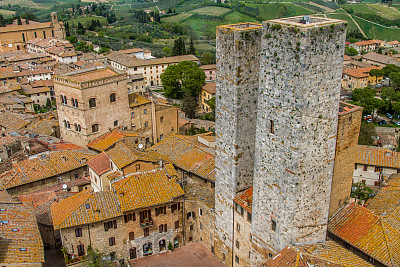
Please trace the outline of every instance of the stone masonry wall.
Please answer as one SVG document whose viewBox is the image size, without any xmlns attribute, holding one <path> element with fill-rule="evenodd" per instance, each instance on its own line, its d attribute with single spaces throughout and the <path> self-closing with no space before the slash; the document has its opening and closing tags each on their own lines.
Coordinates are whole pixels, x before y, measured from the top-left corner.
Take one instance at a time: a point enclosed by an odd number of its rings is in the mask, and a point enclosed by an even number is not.
<svg viewBox="0 0 400 267">
<path fill-rule="evenodd" d="M 335 152 L 339 96 L 346 31 L 343 21 L 319 18 L 311 18 L 311 24 L 298 24 L 300 18 L 289 18 L 263 22 L 260 66 L 260 86 L 258 104 L 254 181 L 252 234 L 278 251 L 290 244 L 321 241 L 325 240 Z"/>
<path fill-rule="evenodd" d="M 349 203 L 353 178 L 354 169 L 359 135 L 362 117 L 363 108 L 354 106 L 352 110 L 348 112 L 343 112 L 339 113 L 336 146 L 334 169 L 332 182 L 330 202 L 329 217 L 333 215 L 342 207 Z"/>
<path fill-rule="evenodd" d="M 247 188 L 252 185 L 254 157 L 257 97 L 258 92 L 259 54 L 261 31 L 261 25 L 257 24 L 246 23 L 217 27 L 217 44 L 216 49 L 218 76 L 216 80 L 216 159 L 215 166 L 217 179 L 215 197 L 216 221 L 216 241 L 215 252 L 217 256 L 224 260 L 226 264 L 230 265 L 232 257 L 231 251 L 233 231 L 232 227 L 233 217 L 233 199 L 237 191 Z"/>
</svg>

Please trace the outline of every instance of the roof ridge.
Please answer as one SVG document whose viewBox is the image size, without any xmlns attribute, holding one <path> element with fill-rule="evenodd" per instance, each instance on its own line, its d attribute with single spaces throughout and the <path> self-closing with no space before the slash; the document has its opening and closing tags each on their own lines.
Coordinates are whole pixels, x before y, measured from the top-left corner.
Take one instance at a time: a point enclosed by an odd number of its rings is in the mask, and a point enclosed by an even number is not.
<svg viewBox="0 0 400 267">
<path fill-rule="evenodd" d="M 76 205 L 76 207 L 59 223 L 57 227 L 58 227 L 70 217 L 81 205 Z M 89 191 L 92 191 L 89 189 L 87 189 L 81 192 L 83 195 L 83 192 L 87 192 L 91 193 L 82 201 L 82 204 L 88 200 L 93 194 L 94 193 Z M 57 203 L 58 204 L 62 203 L 63 202 L 68 199 L 70 200 L 78 198 L 78 196 L 81 194 L 79 193 L 78 193 Z"/>
<path fill-rule="evenodd" d="M 386 226 L 383 221 L 381 217 L 380 220 L 379 218 L 381 224 L 383 235 L 388 252 L 390 261 L 391 261 L 392 266 L 395 266 L 393 261 L 392 252 L 391 248 L 389 244 L 388 239 L 386 232 Z"/>
<path fill-rule="evenodd" d="M 174 134 L 171 136 L 175 136 L 180 139 L 185 141 L 198 148 L 209 155 L 213 157 L 216 157 L 210 153 L 202 148 L 196 144 L 192 142 L 181 137 L 179 136 L 181 135 L 175 134 Z"/>
</svg>

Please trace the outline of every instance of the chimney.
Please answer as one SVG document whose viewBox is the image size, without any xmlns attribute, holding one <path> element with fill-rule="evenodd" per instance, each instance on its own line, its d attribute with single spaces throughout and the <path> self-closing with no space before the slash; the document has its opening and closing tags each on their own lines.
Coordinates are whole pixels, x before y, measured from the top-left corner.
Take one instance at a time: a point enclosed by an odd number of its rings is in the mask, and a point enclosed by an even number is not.
<svg viewBox="0 0 400 267">
<path fill-rule="evenodd" d="M 388 54 L 389 57 L 393 57 L 393 52 L 391 51 L 389 51 Z"/>
</svg>

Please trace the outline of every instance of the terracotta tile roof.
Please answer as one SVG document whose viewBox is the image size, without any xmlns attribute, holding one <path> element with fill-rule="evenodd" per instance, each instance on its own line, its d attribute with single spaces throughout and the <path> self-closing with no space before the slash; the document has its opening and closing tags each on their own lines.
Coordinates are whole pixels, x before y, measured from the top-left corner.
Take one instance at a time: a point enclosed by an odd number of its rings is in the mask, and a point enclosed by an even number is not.
<svg viewBox="0 0 400 267">
<path fill-rule="evenodd" d="M 215 94 L 216 92 L 216 87 L 215 83 L 205 83 L 207 84 L 203 85 L 202 89 L 210 93 L 211 94 Z"/>
<path fill-rule="evenodd" d="M 1 223 L 0 228 L 0 237 L 2 241 L 2 245 L 0 247 L 0 263 L 10 264 L 14 266 L 24 266 L 30 263 L 35 263 L 41 266 L 44 262 L 44 248 L 32 206 L 25 204 L 21 202 L 12 200 L 10 196 L 4 191 L 0 191 L 0 208 L 5 210 L 0 211 L 0 221 L 7 221 L 7 223 Z"/>
<path fill-rule="evenodd" d="M 157 157 L 175 165 L 176 166 L 187 171 L 209 180 L 215 181 L 215 157 L 204 149 L 197 145 L 182 137 L 178 135 L 172 135 L 162 141 L 151 147 L 145 150 L 149 152 L 153 152 L 152 156 L 156 158 Z"/>
<path fill-rule="evenodd" d="M 391 45 L 395 45 L 400 44 L 400 42 L 396 40 L 392 41 L 387 42 L 387 44 Z"/>
<path fill-rule="evenodd" d="M 126 60 L 126 55 L 123 56 L 125 57 L 117 56 L 119 57 L 114 56 L 117 54 L 113 54 L 107 56 L 109 60 L 114 61 L 118 63 L 127 67 L 133 67 L 146 66 L 164 64 L 178 63 L 184 61 L 192 61 L 199 62 L 198 58 L 192 55 L 185 55 L 168 57 L 152 59 L 139 59 L 137 58 L 129 60 Z"/>
<path fill-rule="evenodd" d="M 380 217 L 370 210 L 362 206 L 353 203 L 338 212 L 328 223 L 328 231 L 341 239 L 372 257 L 376 260 L 388 266 L 392 267 L 400 265 L 400 234 L 395 226 L 400 225 L 399 208 L 396 209 L 388 218 Z"/>
<path fill-rule="evenodd" d="M 112 185 L 115 190 L 121 205 L 121 209 L 123 212 L 170 202 L 175 198 L 185 195 L 184 192 L 177 182 L 175 178 L 168 177 L 171 172 L 171 169 L 163 169 L 158 169 L 146 172 L 141 172 L 135 173 L 125 178 L 119 183 L 113 183 Z"/>
<path fill-rule="evenodd" d="M 383 64 L 387 65 L 388 64 L 394 64 L 398 66 L 400 66 L 400 62 L 393 58 L 389 56 L 381 54 L 374 52 L 370 52 L 364 55 L 363 56 L 363 60 L 365 59 Z"/>
<path fill-rule="evenodd" d="M 356 42 L 354 44 L 358 46 L 362 46 L 374 44 L 379 44 L 384 42 L 384 41 L 372 39 L 373 40 L 369 40 Z"/>
<path fill-rule="evenodd" d="M 37 23 L 33 23 L 31 20 L 29 24 L 19 25 L 7 25 L 4 27 L 0 27 L 0 33 L 7 32 L 19 31 L 24 30 L 32 30 L 37 29 L 37 30 L 41 29 L 50 28 L 51 26 L 51 22 Z"/>
<path fill-rule="evenodd" d="M 97 69 L 80 73 L 76 74 L 68 75 L 66 78 L 69 80 L 76 82 L 84 82 L 111 77 L 120 75 L 120 74 L 110 68 L 99 68 L 101 69 Z"/>
<path fill-rule="evenodd" d="M 54 71 L 47 69 L 41 68 L 39 69 L 30 70 L 26 70 L 16 73 L 16 75 L 17 77 L 28 76 L 44 74 L 52 73 Z"/>
<path fill-rule="evenodd" d="M 114 162 L 117 167 L 121 170 L 125 167 L 139 159 L 137 158 L 135 154 L 133 154 L 130 150 L 124 143 L 120 142 L 115 145 L 115 147 L 111 149 L 106 152 L 110 159 Z"/>
<path fill-rule="evenodd" d="M 81 167 L 86 166 L 86 161 L 92 159 L 95 155 L 91 152 L 87 150 L 80 150 L 70 151 L 55 151 L 38 157 L 33 159 L 29 159 L 21 161 L 13 165 L 13 172 L 8 176 L 10 179 L 3 184 L 3 189 L 7 189 L 55 176 Z"/>
<path fill-rule="evenodd" d="M 129 103 L 131 108 L 134 107 L 142 105 L 149 104 L 151 103 L 151 101 L 145 97 L 137 93 L 133 93 L 128 95 L 129 99 Z"/>
<path fill-rule="evenodd" d="M 133 48 L 131 49 L 119 50 L 118 52 L 120 53 L 127 54 L 140 52 L 144 52 L 145 51 L 141 48 Z"/>
<path fill-rule="evenodd" d="M 164 169 L 160 169 L 147 172 L 135 173 L 111 185 L 116 190 L 95 192 L 88 190 L 83 191 L 58 203 L 54 204 L 51 208 L 54 228 L 59 229 L 96 222 L 122 216 L 123 212 L 170 202 L 175 198 L 182 196 L 184 192 L 174 178 L 168 177 L 168 172 Z"/>
<path fill-rule="evenodd" d="M 87 162 L 87 165 L 99 176 L 106 172 L 110 170 L 110 159 L 105 152 L 103 152 L 93 158 Z"/>
<path fill-rule="evenodd" d="M 24 128 L 28 123 L 29 125 L 29 121 L 25 120 L 20 118 L 14 114 L 8 111 L 0 111 L 0 126 L 2 126 L 6 128 L 8 130 L 15 129 L 19 129 Z"/>
<path fill-rule="evenodd" d="M 15 77 L 15 73 L 13 71 L 12 67 L 1 67 L 0 70 L 0 79 L 11 78 Z"/>
<path fill-rule="evenodd" d="M 384 148 L 370 146 L 358 145 L 357 148 L 356 163 L 361 164 L 376 166 L 393 168 L 400 169 L 400 153 L 391 151 Z"/>
<path fill-rule="evenodd" d="M 138 136 L 136 133 L 132 132 L 125 131 L 121 131 L 118 129 L 114 129 L 113 131 L 106 133 L 89 143 L 87 146 L 88 147 L 100 152 L 106 150 L 110 147 L 118 142 L 123 140 L 123 139 L 128 136 L 135 137 L 133 136 Z"/>
<path fill-rule="evenodd" d="M 352 58 L 346 55 L 344 55 L 344 61 L 350 61 L 351 59 Z"/>
<path fill-rule="evenodd" d="M 49 145 L 50 150 L 79 150 L 84 149 L 84 148 L 75 144 L 69 143 L 56 143 L 58 144 L 53 144 Z"/>
<path fill-rule="evenodd" d="M 106 191 L 94 192 L 89 189 L 79 193 L 60 202 L 55 204 L 51 208 L 51 213 L 53 221 L 54 229 L 59 229 L 101 221 L 117 217 L 122 215 L 121 210 L 117 196 L 113 191 Z"/>
<path fill-rule="evenodd" d="M 369 72 L 373 69 L 381 69 L 383 68 L 375 67 L 367 67 L 365 68 L 347 69 L 343 71 L 343 73 L 353 77 L 360 78 L 370 77 L 369 76 Z"/>
<path fill-rule="evenodd" d="M 252 213 L 252 209 L 253 191 L 253 186 L 251 186 L 251 187 L 244 191 L 234 198 L 234 202 L 235 202 L 241 206 L 249 212 Z"/>
<path fill-rule="evenodd" d="M 393 180 L 388 184 L 390 185 L 381 188 L 374 198 L 368 200 L 368 201 L 365 205 L 368 209 L 374 211 L 374 213 L 378 215 L 387 216 L 397 208 L 400 206 L 400 186 L 393 186 L 394 183 Z"/>
<path fill-rule="evenodd" d="M 212 64 L 208 65 L 203 65 L 199 66 L 201 69 L 206 70 L 212 69 L 216 69 L 216 64 Z"/>
<path fill-rule="evenodd" d="M 30 95 L 40 93 L 50 92 L 50 90 L 49 88 L 44 86 L 42 87 L 33 87 L 29 85 L 22 85 L 21 87 L 24 91 L 26 94 Z"/>
</svg>

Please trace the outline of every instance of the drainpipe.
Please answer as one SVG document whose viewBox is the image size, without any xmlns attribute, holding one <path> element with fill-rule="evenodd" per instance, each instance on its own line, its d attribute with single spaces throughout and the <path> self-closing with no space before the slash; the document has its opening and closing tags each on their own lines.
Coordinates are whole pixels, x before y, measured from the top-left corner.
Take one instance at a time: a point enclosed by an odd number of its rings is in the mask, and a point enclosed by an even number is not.
<svg viewBox="0 0 400 267">
<path fill-rule="evenodd" d="M 183 197 L 182 214 L 183 218 L 182 222 L 183 226 L 183 245 L 185 245 L 185 240 L 186 236 L 185 231 L 185 195 L 186 195 L 184 182 L 185 174 L 186 173 L 183 173 L 182 178 L 182 185 L 184 193 Z"/>
</svg>

